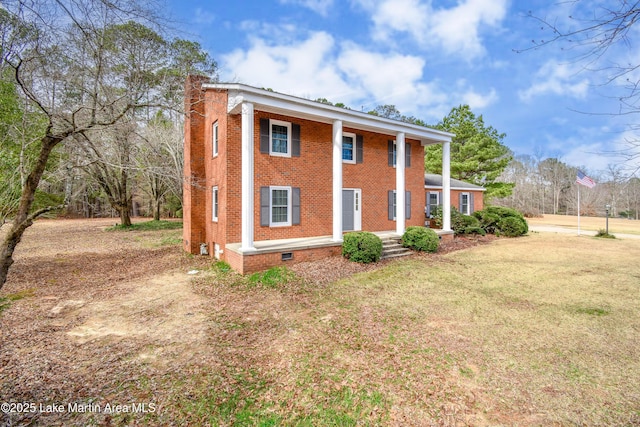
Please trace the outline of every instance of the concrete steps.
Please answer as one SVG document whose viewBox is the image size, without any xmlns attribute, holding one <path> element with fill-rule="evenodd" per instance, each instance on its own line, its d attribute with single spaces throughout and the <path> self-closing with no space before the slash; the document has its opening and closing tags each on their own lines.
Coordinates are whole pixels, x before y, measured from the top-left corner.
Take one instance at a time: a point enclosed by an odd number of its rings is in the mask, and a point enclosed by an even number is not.
<svg viewBox="0 0 640 427">
<path fill-rule="evenodd" d="M 410 249 L 402 247 L 400 242 L 400 238 L 386 237 L 382 239 L 383 243 L 383 247 L 381 259 L 388 259 L 400 257 L 405 256 L 412 254 L 412 252 Z"/>
</svg>

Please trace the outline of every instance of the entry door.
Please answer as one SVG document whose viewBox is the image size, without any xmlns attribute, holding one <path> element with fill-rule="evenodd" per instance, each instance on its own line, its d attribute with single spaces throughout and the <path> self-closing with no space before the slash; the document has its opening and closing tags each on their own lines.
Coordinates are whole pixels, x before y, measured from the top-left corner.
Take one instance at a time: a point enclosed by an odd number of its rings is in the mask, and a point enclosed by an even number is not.
<svg viewBox="0 0 640 427">
<path fill-rule="evenodd" d="M 342 198 L 343 211 L 342 213 L 343 231 L 357 231 L 361 230 L 361 220 L 362 216 L 361 212 L 362 206 L 361 193 L 361 189 L 343 189 Z"/>
</svg>

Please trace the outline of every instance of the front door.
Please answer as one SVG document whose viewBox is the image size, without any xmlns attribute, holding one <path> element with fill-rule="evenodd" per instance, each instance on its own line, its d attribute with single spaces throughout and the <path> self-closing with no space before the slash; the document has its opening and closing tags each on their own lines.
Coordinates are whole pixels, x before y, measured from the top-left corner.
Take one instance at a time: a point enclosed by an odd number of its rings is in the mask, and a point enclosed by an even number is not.
<svg viewBox="0 0 640 427">
<path fill-rule="evenodd" d="M 362 203 L 361 198 L 361 189 L 343 189 L 342 196 L 342 201 L 343 209 L 342 213 L 343 231 L 357 231 L 361 230 L 361 207 Z"/>
</svg>

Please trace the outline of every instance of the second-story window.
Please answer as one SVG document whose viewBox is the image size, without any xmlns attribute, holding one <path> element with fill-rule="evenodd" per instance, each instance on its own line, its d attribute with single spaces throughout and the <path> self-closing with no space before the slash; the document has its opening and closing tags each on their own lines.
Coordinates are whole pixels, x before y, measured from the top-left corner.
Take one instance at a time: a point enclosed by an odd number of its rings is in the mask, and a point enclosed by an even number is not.
<svg viewBox="0 0 640 427">
<path fill-rule="evenodd" d="M 348 163 L 356 163 L 356 138 L 355 134 L 349 133 L 343 133 L 342 156 L 343 162 Z"/>
<path fill-rule="evenodd" d="M 270 154 L 278 156 L 291 156 L 291 123 L 274 120 L 270 120 Z"/>
</svg>

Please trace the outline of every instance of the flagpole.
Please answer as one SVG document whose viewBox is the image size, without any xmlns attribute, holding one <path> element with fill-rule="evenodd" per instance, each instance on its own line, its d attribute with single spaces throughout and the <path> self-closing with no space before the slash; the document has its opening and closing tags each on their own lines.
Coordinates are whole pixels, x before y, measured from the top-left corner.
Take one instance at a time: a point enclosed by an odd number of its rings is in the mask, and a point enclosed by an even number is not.
<svg viewBox="0 0 640 427">
<path fill-rule="evenodd" d="M 578 191 L 578 198 L 577 196 L 578 202 L 578 236 L 580 236 L 580 185 L 581 184 L 577 183 Z"/>
</svg>

